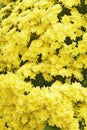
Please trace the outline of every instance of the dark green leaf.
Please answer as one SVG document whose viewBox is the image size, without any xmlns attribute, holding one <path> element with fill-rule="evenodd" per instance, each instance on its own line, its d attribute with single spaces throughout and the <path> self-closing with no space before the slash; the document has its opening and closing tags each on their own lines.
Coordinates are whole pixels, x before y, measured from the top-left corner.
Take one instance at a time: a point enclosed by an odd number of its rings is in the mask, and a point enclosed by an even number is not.
<svg viewBox="0 0 87 130">
<path fill-rule="evenodd" d="M 62 130 L 60 128 L 54 127 L 47 125 L 46 126 L 44 129 L 45 130 Z"/>
<path fill-rule="evenodd" d="M 0 4 L 0 9 L 6 6 L 5 4 L 1 3 Z"/>
</svg>

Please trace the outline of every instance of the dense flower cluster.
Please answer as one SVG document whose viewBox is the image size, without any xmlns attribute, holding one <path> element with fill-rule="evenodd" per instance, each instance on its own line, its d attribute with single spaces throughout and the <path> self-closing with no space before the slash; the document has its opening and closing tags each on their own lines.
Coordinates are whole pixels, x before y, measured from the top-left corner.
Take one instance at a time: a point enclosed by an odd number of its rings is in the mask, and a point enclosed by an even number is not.
<svg viewBox="0 0 87 130">
<path fill-rule="evenodd" d="M 1 0 L 0 21 L 0 126 L 1 130 L 43 130 L 47 123 L 52 126 L 56 126 L 63 130 L 79 130 L 80 127 L 85 130 L 87 130 L 87 81 L 87 0 L 30 0 L 13 0 L 9 0 L 4 3 Z"/>
<path fill-rule="evenodd" d="M 0 77 L 0 84 L 1 82 L 0 91 L 1 95 L 0 112 L 0 128 L 3 130 L 43 130 L 44 127 L 46 123 L 47 123 L 52 126 L 56 125 L 56 126 L 61 128 L 63 130 L 79 130 L 79 123 L 82 122 L 82 126 L 84 127 L 84 130 L 87 130 L 87 125 L 86 127 L 87 121 L 87 90 L 86 88 L 82 88 L 80 84 L 79 83 L 75 83 L 71 85 L 67 84 L 67 83 L 63 85 L 58 83 L 57 80 L 50 88 L 46 87 L 41 88 L 39 87 L 35 88 L 29 83 L 23 82 L 22 78 L 15 74 L 8 73 L 6 76 L 2 75 Z"/>
</svg>

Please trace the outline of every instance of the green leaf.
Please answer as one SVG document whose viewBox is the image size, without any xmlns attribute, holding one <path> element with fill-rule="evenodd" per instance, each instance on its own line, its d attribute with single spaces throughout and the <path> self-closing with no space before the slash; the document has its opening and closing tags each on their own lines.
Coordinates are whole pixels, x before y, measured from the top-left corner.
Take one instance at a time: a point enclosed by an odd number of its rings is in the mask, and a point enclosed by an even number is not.
<svg viewBox="0 0 87 130">
<path fill-rule="evenodd" d="M 46 125 L 44 129 L 45 130 L 62 130 L 60 128 L 54 127 L 47 125 Z"/>
<path fill-rule="evenodd" d="M 87 87 L 87 80 L 83 80 L 82 82 L 82 86 L 85 87 Z"/>
<path fill-rule="evenodd" d="M 1 3 L 0 4 L 0 9 L 6 6 L 5 4 Z"/>
</svg>

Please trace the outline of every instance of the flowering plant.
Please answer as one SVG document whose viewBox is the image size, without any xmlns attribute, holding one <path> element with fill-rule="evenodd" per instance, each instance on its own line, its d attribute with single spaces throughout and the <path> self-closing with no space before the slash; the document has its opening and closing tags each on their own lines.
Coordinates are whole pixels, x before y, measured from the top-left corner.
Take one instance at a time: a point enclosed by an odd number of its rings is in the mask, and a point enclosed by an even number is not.
<svg viewBox="0 0 87 130">
<path fill-rule="evenodd" d="M 51 0 L 6 0 L 5 2 L 1 1 L 0 8 L 0 126 L 1 130 L 87 130 L 87 0 Z"/>
</svg>

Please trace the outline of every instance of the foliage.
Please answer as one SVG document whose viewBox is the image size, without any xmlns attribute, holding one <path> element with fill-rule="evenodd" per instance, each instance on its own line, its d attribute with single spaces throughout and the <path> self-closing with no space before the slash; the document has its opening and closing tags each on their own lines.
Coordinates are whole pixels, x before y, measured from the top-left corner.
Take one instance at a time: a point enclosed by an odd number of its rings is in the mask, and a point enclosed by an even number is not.
<svg viewBox="0 0 87 130">
<path fill-rule="evenodd" d="M 47 126 L 43 129 L 46 130 L 60 130 L 60 128 L 54 127 L 52 127 L 48 125 L 45 125 Z"/>
</svg>

